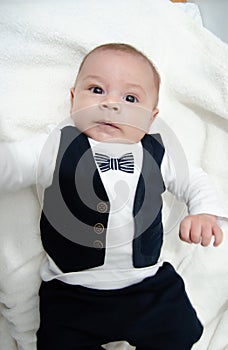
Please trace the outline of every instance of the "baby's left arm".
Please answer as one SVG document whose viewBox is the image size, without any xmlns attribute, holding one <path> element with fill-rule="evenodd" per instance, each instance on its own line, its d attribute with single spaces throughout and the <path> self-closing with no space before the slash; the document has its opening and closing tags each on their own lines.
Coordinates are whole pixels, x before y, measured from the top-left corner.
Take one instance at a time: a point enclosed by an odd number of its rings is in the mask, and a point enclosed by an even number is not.
<svg viewBox="0 0 228 350">
<path fill-rule="evenodd" d="M 180 225 L 180 232 L 179 230 L 180 239 L 186 242 L 198 244 L 199 242 L 203 246 L 208 246 L 214 236 L 214 241 L 213 245 L 216 247 L 222 242 L 223 238 L 223 233 L 221 229 L 218 225 L 216 216 L 207 214 L 198 214 L 196 215 L 190 215 L 185 217 L 182 221 Z"/>
<path fill-rule="evenodd" d="M 222 241 L 223 237 L 223 233 L 218 223 L 218 219 L 227 219 L 228 213 L 222 207 L 213 183 L 208 176 L 202 169 L 196 168 L 187 168 L 183 169 L 175 166 L 170 156 L 165 152 L 164 161 L 162 164 L 162 170 L 163 176 L 167 190 L 176 196 L 179 200 L 184 201 L 187 207 L 189 215 L 182 220 L 179 231 L 180 239 L 186 242 L 198 244 L 199 242 L 203 246 L 208 246 L 213 238 L 214 240 L 214 246 L 218 246 Z"/>
</svg>

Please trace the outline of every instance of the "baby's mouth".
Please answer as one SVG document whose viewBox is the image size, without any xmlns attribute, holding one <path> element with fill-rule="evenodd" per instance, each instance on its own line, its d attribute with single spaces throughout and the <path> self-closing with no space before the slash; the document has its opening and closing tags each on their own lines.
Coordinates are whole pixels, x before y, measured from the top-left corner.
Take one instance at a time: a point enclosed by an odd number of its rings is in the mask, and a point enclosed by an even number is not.
<svg viewBox="0 0 228 350">
<path fill-rule="evenodd" d="M 119 129 L 117 128 L 119 127 L 115 124 L 111 122 L 101 121 L 100 122 L 99 120 L 98 125 L 110 127 Z"/>
</svg>

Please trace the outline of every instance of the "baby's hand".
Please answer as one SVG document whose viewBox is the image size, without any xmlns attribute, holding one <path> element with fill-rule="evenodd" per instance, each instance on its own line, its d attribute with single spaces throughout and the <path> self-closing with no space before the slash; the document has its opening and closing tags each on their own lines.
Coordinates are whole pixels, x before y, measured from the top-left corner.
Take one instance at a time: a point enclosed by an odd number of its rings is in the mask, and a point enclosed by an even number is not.
<svg viewBox="0 0 228 350">
<path fill-rule="evenodd" d="M 194 243 L 196 244 L 201 243 L 202 246 L 208 246 L 210 243 L 213 236 L 214 236 L 214 247 L 218 246 L 222 241 L 223 237 L 223 233 L 216 221 L 216 216 L 211 215 L 207 214 L 197 214 L 199 215 L 186 216 L 182 221 L 180 225 L 180 239 L 186 242 L 190 243 Z"/>
</svg>

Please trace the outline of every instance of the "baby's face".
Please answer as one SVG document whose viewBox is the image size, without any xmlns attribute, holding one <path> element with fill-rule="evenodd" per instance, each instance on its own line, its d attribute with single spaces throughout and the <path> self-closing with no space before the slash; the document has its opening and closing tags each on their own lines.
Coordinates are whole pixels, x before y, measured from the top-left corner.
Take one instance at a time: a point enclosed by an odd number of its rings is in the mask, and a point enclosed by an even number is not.
<svg viewBox="0 0 228 350">
<path fill-rule="evenodd" d="M 152 69 L 149 64 L 143 57 L 119 51 L 109 50 L 98 50 L 89 55 L 84 64 L 79 74 L 75 89 L 71 89 L 71 115 L 76 126 L 89 137 L 98 141 L 109 142 L 115 142 L 134 143 L 140 141 L 148 131 L 158 111 L 155 107 L 157 96 L 157 90 L 154 84 L 154 79 Z"/>
</svg>

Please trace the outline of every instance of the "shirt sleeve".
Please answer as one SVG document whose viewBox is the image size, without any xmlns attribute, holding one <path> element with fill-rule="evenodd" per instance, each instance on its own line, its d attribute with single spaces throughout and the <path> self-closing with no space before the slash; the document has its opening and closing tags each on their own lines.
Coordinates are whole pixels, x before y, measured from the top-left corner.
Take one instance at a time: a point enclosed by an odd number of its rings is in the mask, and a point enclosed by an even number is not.
<svg viewBox="0 0 228 350">
<path fill-rule="evenodd" d="M 209 214 L 214 215 L 220 218 L 220 219 L 224 218 L 228 219 L 228 214 L 222 206 L 217 192 L 213 183 L 207 173 L 200 168 L 195 168 L 188 165 L 187 162 L 180 170 L 179 167 L 176 170 L 174 163 L 169 155 L 167 151 L 165 152 L 161 166 L 161 170 L 166 188 L 170 192 L 175 196 L 181 201 L 185 202 L 187 207 L 189 215 L 204 214 Z"/>
<path fill-rule="evenodd" d="M 0 142 L 0 193 L 4 193 L 16 191 L 22 189 L 40 182 L 46 188 L 50 180 L 51 174 L 55 158 L 53 155 L 53 143 L 49 153 L 44 152 L 45 146 L 50 137 L 48 130 L 47 133 L 43 133 L 22 141 L 10 142 Z"/>
</svg>

